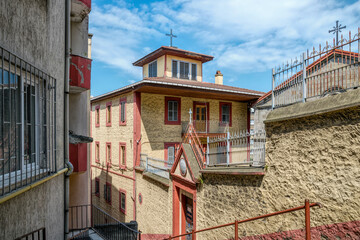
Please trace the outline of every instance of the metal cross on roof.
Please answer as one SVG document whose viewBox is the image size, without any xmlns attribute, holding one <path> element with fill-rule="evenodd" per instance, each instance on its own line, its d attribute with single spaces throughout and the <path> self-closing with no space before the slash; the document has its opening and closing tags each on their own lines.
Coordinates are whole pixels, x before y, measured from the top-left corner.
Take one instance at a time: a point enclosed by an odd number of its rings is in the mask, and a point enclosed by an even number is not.
<svg viewBox="0 0 360 240">
<path fill-rule="evenodd" d="M 341 26 L 341 23 L 339 26 L 339 22 L 337 19 L 336 23 L 336 27 L 335 25 L 332 30 L 329 30 L 329 33 L 333 32 L 333 34 L 336 34 L 336 44 L 338 47 L 339 43 L 338 38 L 338 33 L 342 31 L 340 30 L 346 28 L 346 26 Z"/>
<path fill-rule="evenodd" d="M 178 37 L 175 35 L 173 35 L 172 30 L 171 28 L 170 30 L 170 34 L 167 34 L 165 35 L 170 37 L 170 47 L 172 47 L 172 40 L 173 36 L 174 38 Z"/>
</svg>

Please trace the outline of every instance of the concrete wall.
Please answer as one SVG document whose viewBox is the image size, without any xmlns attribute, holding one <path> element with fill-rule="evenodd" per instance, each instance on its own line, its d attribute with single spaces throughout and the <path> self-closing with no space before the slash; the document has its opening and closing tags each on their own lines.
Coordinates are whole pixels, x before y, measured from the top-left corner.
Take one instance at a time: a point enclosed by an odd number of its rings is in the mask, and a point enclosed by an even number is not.
<svg viewBox="0 0 360 240">
<path fill-rule="evenodd" d="M 92 173 L 91 177 L 92 187 L 92 191 L 91 195 L 94 204 L 100 207 L 119 220 L 128 222 L 133 220 L 134 203 L 131 197 L 133 196 L 133 176 L 134 178 L 133 161 L 133 96 L 132 92 L 127 94 L 121 95 L 108 99 L 97 102 L 93 102 L 91 105 L 91 130 L 93 139 L 93 143 L 91 145 L 91 157 Z M 119 145 L 120 141 L 126 143 L 126 169 L 121 169 L 119 165 Z M 123 98 L 126 97 L 126 125 L 119 125 L 120 109 L 119 104 L 120 98 Z M 119 209 L 119 189 L 126 190 L 126 214 L 123 214 Z M 104 184 L 107 182 L 112 184 L 112 203 L 111 205 L 105 202 L 104 195 Z M 112 101 L 112 122 L 111 127 L 106 127 L 106 103 Z M 106 163 L 106 144 L 107 142 L 111 143 L 111 156 L 112 163 L 108 169 Z M 95 143 L 100 141 L 100 163 L 95 163 Z M 100 197 L 94 196 L 95 187 L 94 182 L 95 177 L 100 178 Z M 100 126 L 95 128 L 95 110 L 96 106 L 100 106 Z"/>
<path fill-rule="evenodd" d="M 203 183 L 197 197 L 198 229 L 252 217 L 303 205 L 306 198 L 313 202 L 320 202 L 324 207 L 311 209 L 311 227 L 322 226 L 312 230 L 313 236 L 324 239 L 357 239 L 360 235 L 358 229 L 360 217 L 360 182 L 358 176 L 358 170 L 360 155 L 360 110 L 359 103 L 353 103 L 359 94 L 358 90 L 348 96 L 341 94 L 321 100 L 318 106 L 326 106 L 330 109 L 337 105 L 347 102 L 348 106 L 333 111 L 329 110 L 322 113 L 310 113 L 305 117 L 303 112 L 318 110 L 312 102 L 275 110 L 267 118 L 272 120 L 266 124 L 267 137 L 266 150 L 266 172 L 264 176 L 229 176 L 203 175 Z M 266 236 L 278 239 L 304 239 L 304 232 L 299 229 L 304 229 L 304 211 L 273 217 L 240 225 L 239 232 L 241 236 L 248 236 L 287 231 L 281 234 Z M 224 229 L 198 235 L 199 239 L 211 239 L 230 238 L 234 236 L 234 228 L 229 227 Z M 293 118 L 287 120 L 281 117 L 294 113 Z"/>
<path fill-rule="evenodd" d="M 31 63 L 36 67 L 45 71 L 53 77 L 57 79 L 57 108 L 56 110 L 57 122 L 56 134 L 57 138 L 57 164 L 58 169 L 64 168 L 63 145 L 63 106 L 64 62 L 64 41 L 65 7 L 63 2 L 52 0 L 36 0 L 32 1 L 10 0 L 0 1 L 0 45 L 21 57 L 26 61 Z M 0 239 L 13 239 L 42 227 L 46 227 L 47 237 L 50 239 L 63 239 L 64 234 L 64 179 L 62 175 L 43 184 L 0 205 L 0 212 L 2 213 L 0 219 Z"/>
</svg>

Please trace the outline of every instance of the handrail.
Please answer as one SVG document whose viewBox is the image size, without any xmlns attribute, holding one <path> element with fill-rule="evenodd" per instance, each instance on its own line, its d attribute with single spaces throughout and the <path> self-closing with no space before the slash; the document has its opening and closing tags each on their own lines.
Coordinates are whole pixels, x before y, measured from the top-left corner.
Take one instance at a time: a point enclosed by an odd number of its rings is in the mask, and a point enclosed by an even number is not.
<svg viewBox="0 0 360 240">
<path fill-rule="evenodd" d="M 235 240 L 238 240 L 238 224 L 252 221 L 277 215 L 305 209 L 305 220 L 306 240 L 310 240 L 311 239 L 310 230 L 310 208 L 316 206 L 320 207 L 321 209 L 321 204 L 319 203 L 309 203 L 309 200 L 305 200 L 305 205 L 280 211 L 267 214 L 247 219 L 233 222 L 225 224 L 198 230 L 194 230 L 190 233 L 186 233 L 174 236 L 170 236 L 169 238 L 165 238 L 162 240 L 169 240 L 192 234 L 192 239 L 195 240 L 196 235 L 194 234 L 198 233 L 216 229 L 225 227 L 235 225 Z"/>
</svg>

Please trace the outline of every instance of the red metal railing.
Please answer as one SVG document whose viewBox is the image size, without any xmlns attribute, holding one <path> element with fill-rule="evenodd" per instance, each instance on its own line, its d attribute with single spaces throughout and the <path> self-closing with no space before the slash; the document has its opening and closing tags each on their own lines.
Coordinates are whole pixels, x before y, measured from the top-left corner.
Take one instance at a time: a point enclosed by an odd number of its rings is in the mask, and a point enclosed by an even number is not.
<svg viewBox="0 0 360 240">
<path fill-rule="evenodd" d="M 309 203 L 309 200 L 305 200 L 305 205 L 280 211 L 268 214 L 242 220 L 229 223 L 212 227 L 207 228 L 199 230 L 194 230 L 190 233 L 186 233 L 174 236 L 170 236 L 169 238 L 165 238 L 164 240 L 178 239 L 179 238 L 191 234 L 193 240 L 197 239 L 196 238 L 196 234 L 202 232 L 208 231 L 216 229 L 230 226 L 234 225 L 235 227 L 235 236 L 234 240 L 238 240 L 239 239 L 238 234 L 238 224 L 239 224 L 256 220 L 286 213 L 297 211 L 304 209 L 305 209 L 305 224 L 306 240 L 310 240 L 311 238 L 310 225 L 310 208 L 316 206 L 322 207 L 320 203 Z"/>
</svg>

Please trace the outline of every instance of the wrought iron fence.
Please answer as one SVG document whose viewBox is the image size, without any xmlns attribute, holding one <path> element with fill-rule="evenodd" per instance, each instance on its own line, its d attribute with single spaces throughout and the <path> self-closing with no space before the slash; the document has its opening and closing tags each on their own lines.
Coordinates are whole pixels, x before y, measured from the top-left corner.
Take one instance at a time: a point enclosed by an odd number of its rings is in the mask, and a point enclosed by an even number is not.
<svg viewBox="0 0 360 240">
<path fill-rule="evenodd" d="M 30 184 L 49 175 L 57 171 L 56 154 L 56 80 L 48 74 L 7 50 L 0 46 L 0 197 L 17 189 Z"/>
<path fill-rule="evenodd" d="M 173 164 L 173 162 L 171 162 L 163 160 L 150 157 L 149 158 L 147 154 L 140 154 L 140 166 L 145 168 L 146 171 L 157 175 L 164 178 L 169 179 L 169 172 Z"/>
<path fill-rule="evenodd" d="M 349 90 L 360 86 L 360 72 L 359 61 L 360 39 L 360 27 L 357 32 L 353 37 L 350 31 L 347 38 L 342 36 L 337 44 L 334 39 L 332 45 L 327 42 L 325 46 L 321 46 L 308 50 L 298 58 L 282 64 L 282 66 L 276 67 L 272 70 L 272 104 L 273 108 L 287 105 L 299 102 L 304 102 L 313 98 L 318 98 L 330 93 Z"/>
<path fill-rule="evenodd" d="M 244 131 L 227 132 L 225 137 L 217 137 L 207 138 L 207 147 L 206 158 L 207 166 L 236 165 L 264 166 L 265 162 L 265 149 L 266 135 L 264 130 L 259 130 L 255 132 L 250 132 L 246 130 L 242 130 Z"/>
<path fill-rule="evenodd" d="M 46 240 L 46 231 L 44 227 L 39 229 L 24 235 L 20 237 L 15 239 L 16 240 Z"/>
<path fill-rule="evenodd" d="M 78 206 L 73 206 L 69 208 L 69 231 L 68 238 L 73 239 L 89 239 L 89 236 L 97 234 L 103 238 L 109 240 L 134 240 L 141 239 L 141 233 L 138 229 L 137 222 L 133 221 L 129 223 L 123 223 L 119 221 L 101 209 L 94 205 L 82 205 Z"/>
<path fill-rule="evenodd" d="M 93 227 L 99 235 L 103 236 L 106 240 L 134 240 L 141 239 L 141 233 L 138 229 L 137 222 L 122 223 L 105 212 L 96 206 L 92 205 L 92 223 Z"/>
</svg>

